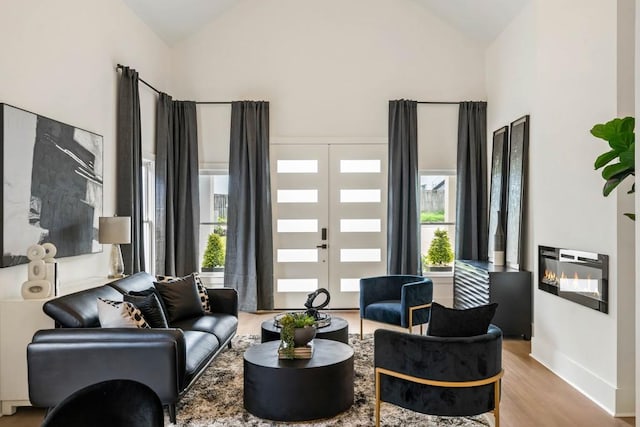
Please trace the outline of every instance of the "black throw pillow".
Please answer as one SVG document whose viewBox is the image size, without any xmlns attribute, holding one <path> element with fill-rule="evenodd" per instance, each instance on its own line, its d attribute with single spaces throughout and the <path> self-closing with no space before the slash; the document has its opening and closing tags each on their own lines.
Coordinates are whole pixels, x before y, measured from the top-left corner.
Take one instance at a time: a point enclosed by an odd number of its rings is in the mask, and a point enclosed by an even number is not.
<svg viewBox="0 0 640 427">
<path fill-rule="evenodd" d="M 128 295 L 130 294 L 123 295 L 124 301 L 130 302 L 142 312 L 142 314 L 149 325 L 153 328 L 168 328 L 166 316 L 158 298 L 155 293 L 152 292 L 145 296 Z"/>
<path fill-rule="evenodd" d="M 431 309 L 431 313 L 427 331 L 427 335 L 442 337 L 463 337 L 481 335 L 486 334 L 490 323 L 495 314 L 498 303 L 494 303 L 462 310 L 452 309 L 433 302 Z"/>
<path fill-rule="evenodd" d="M 189 275 L 179 279 L 166 283 L 159 282 L 153 283 L 160 293 L 168 313 L 168 321 L 170 325 L 179 320 L 203 315 L 204 312 L 193 275 Z"/>
<path fill-rule="evenodd" d="M 162 310 L 165 318 L 168 322 L 168 312 L 161 295 L 158 289 L 153 286 L 145 290 L 139 291 L 129 291 L 128 295 L 137 296 L 147 296 L 151 294 L 155 295 L 160 304 Z"/>
</svg>

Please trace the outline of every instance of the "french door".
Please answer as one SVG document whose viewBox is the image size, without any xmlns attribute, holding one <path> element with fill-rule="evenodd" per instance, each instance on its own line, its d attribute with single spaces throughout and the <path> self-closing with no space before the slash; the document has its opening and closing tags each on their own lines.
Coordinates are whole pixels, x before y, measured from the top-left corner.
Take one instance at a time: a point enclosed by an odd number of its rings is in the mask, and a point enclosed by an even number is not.
<svg viewBox="0 0 640 427">
<path fill-rule="evenodd" d="M 386 268 L 386 208 L 387 146 L 383 144 L 273 144 L 271 148 L 271 172 L 274 240 L 274 302 L 277 309 L 303 309 L 308 293 L 324 287 L 331 293 L 330 308 L 357 308 L 359 300 L 359 278 L 385 274 Z"/>
</svg>

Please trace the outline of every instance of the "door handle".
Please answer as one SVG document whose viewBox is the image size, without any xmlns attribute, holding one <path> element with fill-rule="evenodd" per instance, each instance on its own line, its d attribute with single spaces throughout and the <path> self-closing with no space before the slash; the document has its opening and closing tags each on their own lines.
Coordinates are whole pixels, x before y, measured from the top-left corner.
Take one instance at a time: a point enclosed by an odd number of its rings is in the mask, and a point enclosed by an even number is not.
<svg viewBox="0 0 640 427">
<path fill-rule="evenodd" d="M 315 247 L 323 249 L 327 249 L 328 245 L 326 244 L 320 244 L 322 245 L 318 245 Z"/>
</svg>

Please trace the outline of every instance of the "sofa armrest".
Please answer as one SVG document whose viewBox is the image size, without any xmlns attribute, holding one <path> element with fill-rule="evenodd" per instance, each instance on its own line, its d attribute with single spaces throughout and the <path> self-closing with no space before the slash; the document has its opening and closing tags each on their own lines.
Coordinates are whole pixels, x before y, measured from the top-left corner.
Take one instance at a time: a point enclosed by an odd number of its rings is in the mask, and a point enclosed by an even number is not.
<svg viewBox="0 0 640 427">
<path fill-rule="evenodd" d="M 229 314 L 238 317 L 238 295 L 236 290 L 232 288 L 225 288 L 207 288 L 211 306 L 212 313 L 220 313 Z"/>
<path fill-rule="evenodd" d="M 171 404 L 176 402 L 183 386 L 186 362 L 185 342 L 182 331 L 177 329 L 91 328 L 74 329 L 70 328 L 37 331 L 27 349 L 29 396 L 33 406 L 53 407 L 75 391 L 92 384 L 111 379 L 131 379 L 147 385 L 156 392 L 164 404 Z"/>
</svg>

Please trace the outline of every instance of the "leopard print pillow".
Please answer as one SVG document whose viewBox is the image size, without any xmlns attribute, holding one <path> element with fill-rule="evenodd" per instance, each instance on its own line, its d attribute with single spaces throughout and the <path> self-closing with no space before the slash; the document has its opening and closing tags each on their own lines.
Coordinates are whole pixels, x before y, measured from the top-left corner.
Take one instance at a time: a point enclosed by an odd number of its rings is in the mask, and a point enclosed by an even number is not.
<svg viewBox="0 0 640 427">
<path fill-rule="evenodd" d="M 97 302 L 98 308 L 98 315 L 101 327 L 110 328 L 116 328 L 120 327 L 129 328 L 150 328 L 139 309 L 129 302 L 107 300 L 109 299 L 98 298 Z"/>
</svg>

